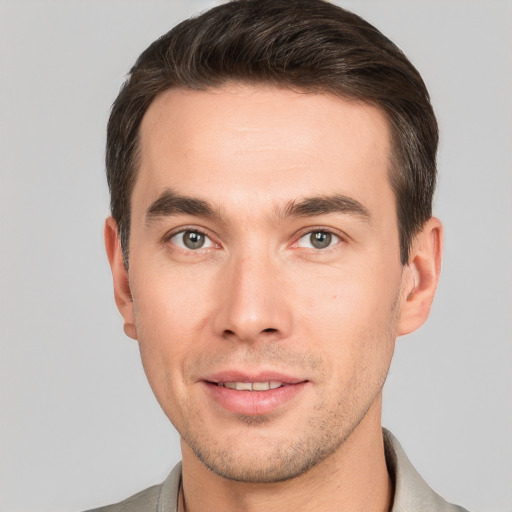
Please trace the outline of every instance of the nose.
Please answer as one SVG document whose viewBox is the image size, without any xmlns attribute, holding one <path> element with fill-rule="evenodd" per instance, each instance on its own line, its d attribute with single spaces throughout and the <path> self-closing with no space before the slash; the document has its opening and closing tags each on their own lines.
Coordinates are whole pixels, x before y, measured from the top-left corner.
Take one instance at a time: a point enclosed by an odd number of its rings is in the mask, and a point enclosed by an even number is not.
<svg viewBox="0 0 512 512">
<path fill-rule="evenodd" d="M 217 334 L 223 337 L 246 342 L 255 342 L 262 339 L 277 340 L 289 336 L 292 324 L 291 310 L 286 299 L 287 289 L 283 272 L 278 263 L 272 260 L 268 255 L 264 256 L 260 255 L 241 256 L 228 263 L 219 277 L 219 297 L 218 306 L 214 320 L 214 327 Z"/>
</svg>

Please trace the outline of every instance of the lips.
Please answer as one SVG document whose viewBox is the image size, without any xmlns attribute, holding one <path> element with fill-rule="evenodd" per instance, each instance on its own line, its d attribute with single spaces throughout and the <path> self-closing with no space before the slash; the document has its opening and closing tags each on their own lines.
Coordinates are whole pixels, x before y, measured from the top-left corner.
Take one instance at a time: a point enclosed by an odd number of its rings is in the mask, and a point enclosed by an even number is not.
<svg viewBox="0 0 512 512">
<path fill-rule="evenodd" d="M 306 389 L 309 381 L 278 374 L 272 374 L 252 376 L 229 372 L 210 376 L 201 382 L 209 398 L 213 400 L 214 404 L 229 412 L 248 416 L 267 415 L 291 405 L 295 398 Z"/>
<path fill-rule="evenodd" d="M 283 386 L 283 382 L 277 381 L 268 381 L 264 382 L 218 382 L 217 385 L 225 388 L 232 389 L 239 391 L 266 391 L 270 389 L 276 389 Z"/>
</svg>

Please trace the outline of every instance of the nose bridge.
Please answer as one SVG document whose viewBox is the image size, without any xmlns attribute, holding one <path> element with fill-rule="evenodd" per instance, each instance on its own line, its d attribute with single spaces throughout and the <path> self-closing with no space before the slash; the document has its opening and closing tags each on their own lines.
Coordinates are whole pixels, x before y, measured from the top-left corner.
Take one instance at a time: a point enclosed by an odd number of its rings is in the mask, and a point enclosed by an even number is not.
<svg viewBox="0 0 512 512">
<path fill-rule="evenodd" d="M 223 273 L 222 281 L 219 285 L 221 295 L 219 303 L 220 307 L 216 320 L 216 330 L 224 336 L 233 336 L 244 341 L 254 341 L 259 338 L 268 336 L 281 337 L 287 335 L 290 328 L 290 313 L 287 307 L 284 295 L 284 289 L 279 284 L 283 277 L 280 273 L 278 257 L 272 255 L 270 249 L 261 247 L 257 249 L 247 249 L 237 254 L 233 254 Z"/>
</svg>

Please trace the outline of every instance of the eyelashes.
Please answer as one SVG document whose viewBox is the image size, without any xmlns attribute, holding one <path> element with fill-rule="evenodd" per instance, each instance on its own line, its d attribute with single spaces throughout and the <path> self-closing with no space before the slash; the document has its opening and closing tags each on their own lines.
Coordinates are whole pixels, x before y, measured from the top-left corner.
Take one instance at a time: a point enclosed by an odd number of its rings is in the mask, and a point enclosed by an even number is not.
<svg viewBox="0 0 512 512">
<path fill-rule="evenodd" d="M 218 249 L 223 248 L 221 244 L 215 241 L 201 228 L 192 226 L 183 228 L 166 235 L 163 239 L 164 243 L 168 243 L 182 251 L 190 253 L 197 252 L 201 252 L 211 249 Z M 345 240 L 342 237 L 331 230 L 326 228 L 311 228 L 303 230 L 300 236 L 295 235 L 295 241 L 289 246 L 295 249 L 302 248 L 319 252 L 329 250 Z"/>
<path fill-rule="evenodd" d="M 341 241 L 340 237 L 329 231 L 323 230 L 314 230 L 302 235 L 296 243 L 297 247 L 302 247 L 320 250 L 327 249 Z"/>
<path fill-rule="evenodd" d="M 196 251 L 200 249 L 208 249 L 217 246 L 206 233 L 196 229 L 188 229 L 177 232 L 168 238 L 171 243 L 184 250 Z"/>
</svg>

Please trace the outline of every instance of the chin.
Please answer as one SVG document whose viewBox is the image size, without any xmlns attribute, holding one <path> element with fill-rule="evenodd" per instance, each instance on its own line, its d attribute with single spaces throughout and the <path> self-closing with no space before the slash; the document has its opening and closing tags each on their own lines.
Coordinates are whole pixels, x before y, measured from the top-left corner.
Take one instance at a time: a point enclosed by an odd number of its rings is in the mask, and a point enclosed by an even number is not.
<svg viewBox="0 0 512 512">
<path fill-rule="evenodd" d="M 303 460 L 288 460 L 273 456 L 264 460 L 256 460 L 225 461 L 224 463 L 222 458 L 218 458 L 212 461 L 208 460 L 198 455 L 198 457 L 205 466 L 219 476 L 228 480 L 247 483 L 260 484 L 264 484 L 282 482 L 294 479 L 302 475 L 308 471 L 320 461 L 315 459 Z"/>
<path fill-rule="evenodd" d="M 241 447 L 235 442 L 228 448 L 217 450 L 211 447 L 200 446 L 196 443 L 188 443 L 198 459 L 210 470 L 219 476 L 229 480 L 248 483 L 274 483 L 287 481 L 303 475 L 323 461 L 336 451 L 343 442 L 346 436 L 337 437 L 331 434 L 320 436 L 323 438 L 306 438 L 292 442 L 288 440 L 270 440 L 266 443 L 259 442 L 259 446 L 252 446 L 248 445 Z M 253 425 L 258 421 L 258 417 L 252 417 L 248 419 Z"/>
</svg>

